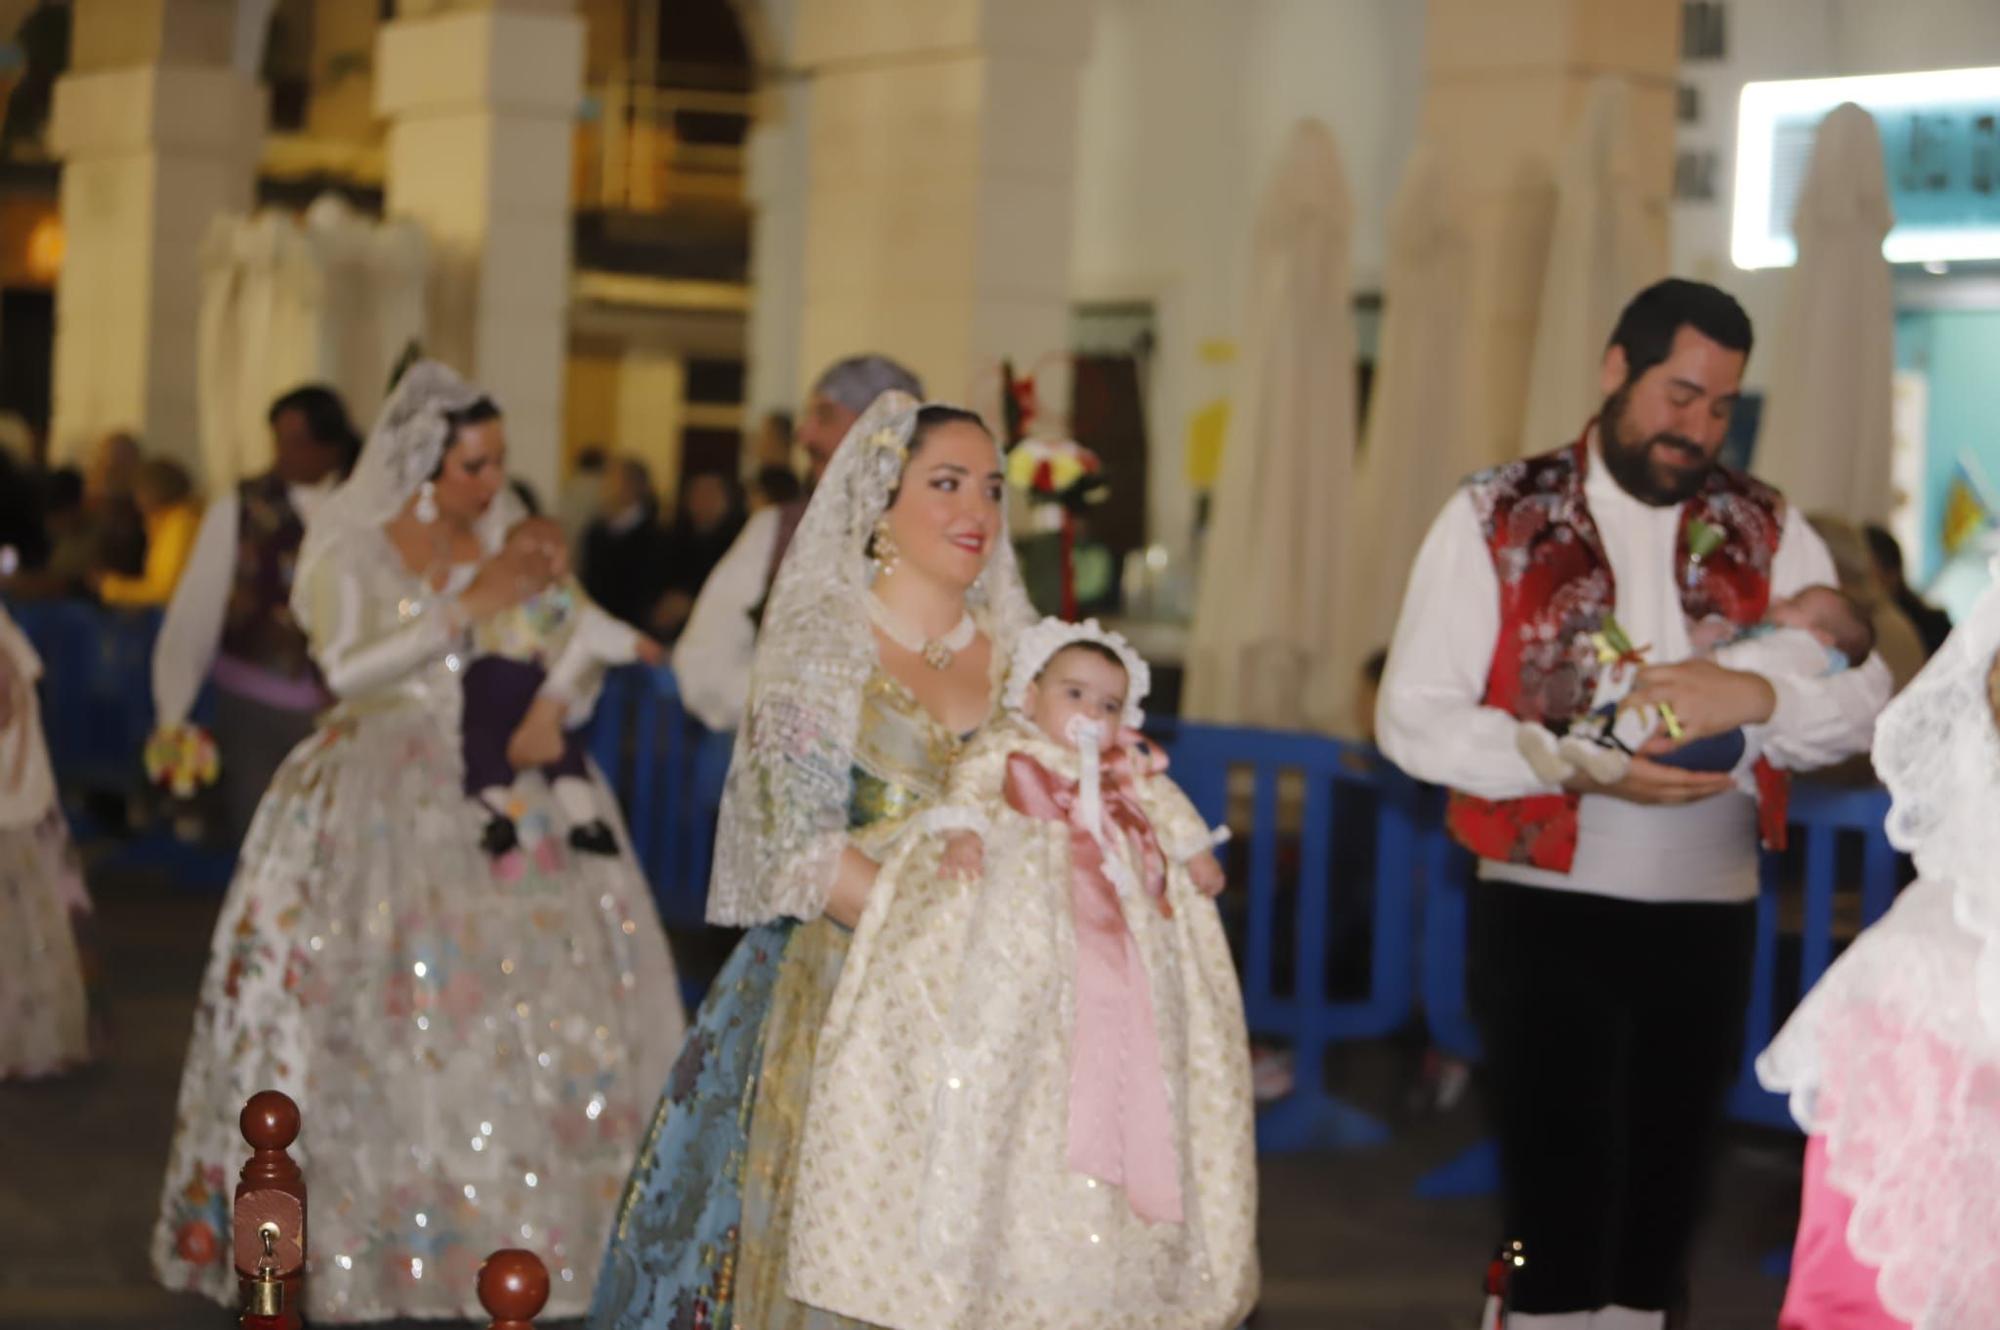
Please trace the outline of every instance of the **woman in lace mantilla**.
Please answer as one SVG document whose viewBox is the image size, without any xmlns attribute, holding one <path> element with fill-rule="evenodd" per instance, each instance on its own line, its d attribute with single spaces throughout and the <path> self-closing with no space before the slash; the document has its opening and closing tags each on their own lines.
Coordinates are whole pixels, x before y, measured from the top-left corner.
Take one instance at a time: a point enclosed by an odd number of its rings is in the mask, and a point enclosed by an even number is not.
<svg viewBox="0 0 2000 1330">
<path fill-rule="evenodd" d="M 613 1201 L 684 1023 L 670 959 L 647 887 L 630 856 L 561 853 L 573 821 L 536 774 L 516 785 L 517 820 L 556 847 L 513 878 L 496 875 L 480 843 L 487 813 L 464 794 L 461 737 L 463 673 L 476 631 L 546 587 L 562 572 L 559 534 L 524 516 L 506 491 L 504 427 L 493 404 L 443 366 L 420 362 L 396 386 L 351 478 L 313 516 L 297 568 L 292 605 L 337 704 L 281 767 L 256 814 L 218 922 L 188 1054 L 151 1260 L 162 1282 L 234 1303 L 237 1290 L 228 1244 L 230 1196 L 244 1155 L 236 1114 L 252 1092 L 279 1088 L 300 1103 L 305 1128 L 294 1150 L 312 1183 L 312 1256 L 304 1311 L 312 1323 L 474 1315 L 477 1266 L 496 1247 L 535 1249 L 552 1269 L 551 1318 L 584 1310 Z M 547 737 L 522 725 L 523 762 Z M 615 818 L 611 796 L 593 774 L 599 807 Z"/>
<path fill-rule="evenodd" d="M 1909 687 L 1881 714 L 1874 747 L 1874 766 L 1894 798 L 1887 831 L 1893 843 L 1913 856 L 1919 874 L 1884 919 L 1861 934 L 1813 989 L 1757 1064 L 1766 1088 L 1789 1094 L 1794 1115 L 1809 1135 L 1801 1219 L 1781 1328 L 1800 1330 L 1983 1330 L 2000 1304 L 2000 1013 L 2000 668 L 2000 587 L 1990 591 Z"/>
<path fill-rule="evenodd" d="M 977 416 L 887 393 L 865 412 L 841 444 L 811 500 L 765 610 L 747 711 L 726 785 L 708 908 L 711 922 L 749 928 L 703 1006 L 669 1080 L 622 1201 L 589 1324 L 599 1330 L 698 1325 L 720 1330 L 840 1330 L 860 1323 L 795 1301 L 785 1293 L 785 1255 L 795 1196 L 796 1158 L 820 1026 L 875 873 L 919 813 L 935 800 L 965 737 L 990 715 L 1016 635 L 1033 618 L 1004 530 L 999 451 Z"/>
</svg>

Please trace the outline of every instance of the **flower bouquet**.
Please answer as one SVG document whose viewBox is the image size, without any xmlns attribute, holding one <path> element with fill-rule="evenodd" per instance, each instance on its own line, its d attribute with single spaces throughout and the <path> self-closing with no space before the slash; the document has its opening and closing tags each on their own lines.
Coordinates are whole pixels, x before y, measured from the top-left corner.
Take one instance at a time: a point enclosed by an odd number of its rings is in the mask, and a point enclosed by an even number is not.
<svg viewBox="0 0 2000 1330">
<path fill-rule="evenodd" d="M 180 799 L 188 799 L 201 790 L 214 785 L 219 777 L 219 757 L 213 737 L 192 722 L 159 728 L 148 738 L 143 751 L 144 765 L 149 781 Z"/>
<path fill-rule="evenodd" d="M 1009 446 L 1006 458 L 1007 483 L 1024 498 L 1028 512 L 1027 530 L 1017 539 L 1025 579 L 1038 609 L 1073 621 L 1080 615 L 1076 587 L 1076 514 L 1103 501 L 1109 490 L 1098 455 L 1074 440 L 1032 435 L 1037 412 L 1033 378 L 1016 377 L 1010 364 L 1002 362 L 1002 409 Z"/>
</svg>

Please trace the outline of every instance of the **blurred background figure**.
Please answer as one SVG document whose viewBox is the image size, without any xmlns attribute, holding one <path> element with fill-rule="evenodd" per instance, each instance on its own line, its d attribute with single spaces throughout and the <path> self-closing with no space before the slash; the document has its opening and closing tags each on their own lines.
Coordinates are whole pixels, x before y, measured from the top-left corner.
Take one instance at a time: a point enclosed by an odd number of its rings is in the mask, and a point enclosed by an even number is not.
<svg viewBox="0 0 2000 1330">
<path fill-rule="evenodd" d="M 26 570 L 39 569 L 46 563 L 49 551 L 44 514 L 45 494 L 30 460 L 13 449 L 0 445 L 0 580 Z"/>
<path fill-rule="evenodd" d="M 1847 519 L 1827 514 L 1813 514 L 1807 518 L 1832 555 L 1840 588 L 1868 615 L 1876 634 L 1876 651 L 1889 669 L 1898 693 L 1922 668 L 1930 653 L 1917 628 L 1889 591 L 1861 528 Z"/>
<path fill-rule="evenodd" d="M 774 411 L 765 414 L 756 447 L 755 459 L 760 468 L 775 467 L 791 470 L 793 464 L 794 430 L 793 416 L 788 412 Z"/>
<path fill-rule="evenodd" d="M 290 606 L 293 568 L 307 521 L 353 466 L 362 442 L 339 396 L 323 385 L 307 385 L 278 397 L 268 412 L 275 465 L 216 497 L 204 515 L 185 574 L 173 594 L 154 650 L 152 673 L 156 728 L 168 730 L 186 722 L 204 686 L 214 684 L 214 731 L 220 762 L 221 817 L 214 834 L 230 847 L 240 844 L 259 799 L 285 755 L 308 734 L 329 698 Z"/>
<path fill-rule="evenodd" d="M 679 508 L 664 540 L 666 589 L 651 611 L 649 630 L 666 642 L 678 637 L 704 584 L 744 527 L 746 517 L 741 492 L 734 479 L 720 472 L 703 472 L 688 477 L 683 486 Z"/>
<path fill-rule="evenodd" d="M 33 487 L 44 555 L 39 562 L 20 558 L 16 572 L 0 571 L 0 593 L 17 600 L 45 599 L 85 595 L 96 552 L 94 529 L 87 519 L 83 473 L 74 467 L 63 467 L 42 475 Z"/>
<path fill-rule="evenodd" d="M 1922 639 L 1927 657 L 1937 651 L 1952 630 L 1951 618 L 1943 611 L 1928 603 L 1908 584 L 1901 545 L 1888 530 L 1877 524 L 1868 524 L 1863 531 L 1876 572 L 1890 599 L 1908 619 Z"/>
<path fill-rule="evenodd" d="M 97 568 L 95 584 L 99 598 L 107 605 L 125 608 L 157 608 L 167 605 L 191 557 L 202 513 L 191 478 L 183 467 L 167 458 L 152 458 L 139 463 L 132 482 L 131 498 L 143 521 L 143 561 L 138 575 L 128 575 L 106 560 Z"/>
<path fill-rule="evenodd" d="M 584 536 L 597 515 L 608 455 L 602 446 L 591 443 L 577 453 L 572 471 L 559 492 L 554 516 L 563 531 L 574 557 L 580 558 Z"/>
<path fill-rule="evenodd" d="M 128 431 L 114 431 L 102 437 L 94 448 L 84 470 L 85 515 L 93 548 L 90 570 L 137 577 L 143 570 L 146 551 L 145 525 L 132 491 L 143 455 L 138 438 Z"/>
<path fill-rule="evenodd" d="M 779 507 L 797 501 L 802 494 L 804 488 L 796 473 L 788 466 L 767 465 L 760 468 L 753 479 L 747 501 L 747 514 L 752 517 L 770 508 Z"/>
<path fill-rule="evenodd" d="M 597 515 L 589 524 L 583 539 L 579 575 L 589 597 L 617 619 L 646 630 L 654 606 L 665 592 L 668 560 L 649 469 L 643 461 L 629 456 L 611 460 L 601 474 Z"/>
</svg>

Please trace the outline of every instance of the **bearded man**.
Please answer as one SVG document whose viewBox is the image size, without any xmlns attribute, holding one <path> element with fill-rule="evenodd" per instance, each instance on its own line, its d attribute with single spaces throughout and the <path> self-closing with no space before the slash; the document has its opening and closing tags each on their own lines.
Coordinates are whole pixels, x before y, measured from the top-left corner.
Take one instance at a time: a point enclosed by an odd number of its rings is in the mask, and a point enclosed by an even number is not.
<svg viewBox="0 0 2000 1330">
<path fill-rule="evenodd" d="M 1487 1099 L 1500 1149 L 1505 1234 L 1526 1256 L 1510 1288 L 1510 1329 L 1655 1330 L 1683 1313 L 1689 1249 L 1726 1092 L 1739 1070 L 1752 971 L 1760 843 L 1783 838 L 1787 773 L 1834 762 L 1866 749 L 1891 679 L 1879 658 L 1826 678 L 1765 678 L 1694 658 L 1690 628 L 1716 618 L 1749 629 L 1773 600 L 1837 579 L 1826 547 L 1777 491 L 1718 462 L 1752 342 L 1750 322 L 1733 297 L 1710 285 L 1669 279 L 1640 292 L 1624 310 L 1601 361 L 1602 409 L 1572 444 L 1470 477 L 1436 519 L 1414 564 L 1377 704 L 1379 746 L 1409 774 L 1450 788 L 1450 832 L 1480 860 L 1470 908 L 1469 993 L 1487 1052 Z M 1602 658 L 1612 611 L 1627 645 L 1645 650 L 1629 704 L 1671 708 L 1681 734 L 1655 733 L 1616 784 L 1597 784 L 1581 771 L 1557 786 L 1538 778 L 1515 742 L 1522 721 L 1560 726 L 1588 711 L 1600 670 L 1631 664 Z M 1674 766 L 1673 747 L 1741 727 L 1756 762 L 1756 798 L 1728 774 Z"/>
</svg>

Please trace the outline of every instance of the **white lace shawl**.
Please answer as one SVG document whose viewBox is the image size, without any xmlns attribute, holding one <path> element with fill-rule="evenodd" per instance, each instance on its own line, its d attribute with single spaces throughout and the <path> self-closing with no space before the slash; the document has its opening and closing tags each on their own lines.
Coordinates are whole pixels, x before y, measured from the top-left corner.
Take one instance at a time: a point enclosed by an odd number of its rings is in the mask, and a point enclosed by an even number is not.
<svg viewBox="0 0 2000 1330">
<path fill-rule="evenodd" d="M 880 396 L 848 431 L 818 484 L 791 544 L 766 606 L 751 672 L 749 705 L 725 784 L 707 910 L 710 923 L 747 927 L 788 916 L 810 921 L 822 913 L 845 847 L 863 686 L 877 665 L 877 648 L 864 603 L 873 575 L 866 545 L 899 483 L 921 404 L 893 390 Z M 1010 658 L 1016 637 L 1034 618 L 1005 529 L 968 599 L 1003 660 Z"/>
</svg>

